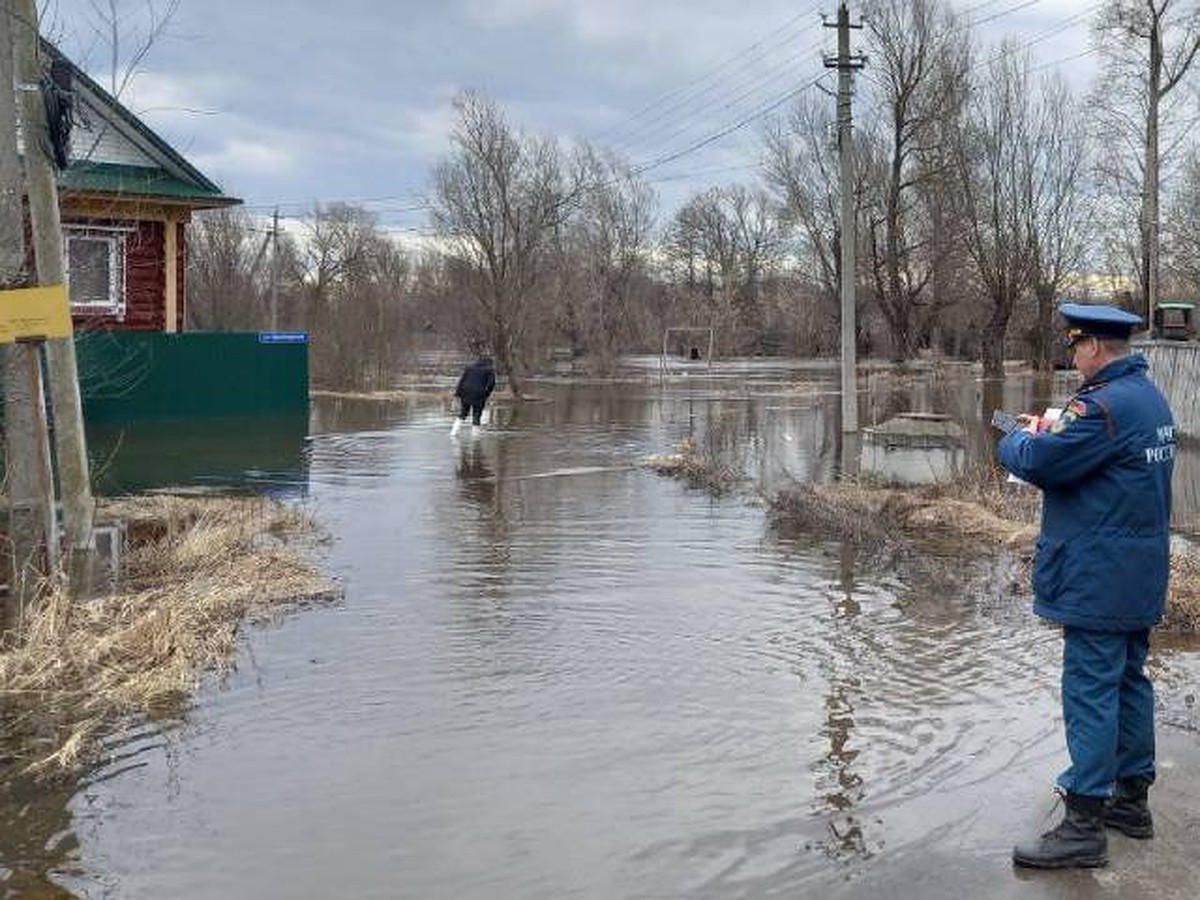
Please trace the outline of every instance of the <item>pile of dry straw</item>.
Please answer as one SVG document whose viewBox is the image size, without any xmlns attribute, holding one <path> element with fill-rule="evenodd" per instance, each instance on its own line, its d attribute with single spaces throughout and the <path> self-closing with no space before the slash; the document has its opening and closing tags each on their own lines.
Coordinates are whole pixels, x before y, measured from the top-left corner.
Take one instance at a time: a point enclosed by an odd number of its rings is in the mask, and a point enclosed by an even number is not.
<svg viewBox="0 0 1200 900">
<path fill-rule="evenodd" d="M 121 581 L 111 593 L 76 603 L 62 590 L 52 591 L 6 633 L 0 651 L 0 755 L 37 774 L 70 769 L 90 757 L 102 736 L 122 723 L 144 717 L 178 717 L 189 692 L 208 674 L 227 670 L 235 656 L 238 626 L 247 618 L 276 615 L 287 604 L 335 597 L 334 585 L 314 567 L 312 551 L 319 536 L 315 523 L 303 512 L 262 498 L 193 498 L 160 496 L 105 503 L 99 513 L 105 519 L 127 522 L 127 545 Z"/>
</svg>

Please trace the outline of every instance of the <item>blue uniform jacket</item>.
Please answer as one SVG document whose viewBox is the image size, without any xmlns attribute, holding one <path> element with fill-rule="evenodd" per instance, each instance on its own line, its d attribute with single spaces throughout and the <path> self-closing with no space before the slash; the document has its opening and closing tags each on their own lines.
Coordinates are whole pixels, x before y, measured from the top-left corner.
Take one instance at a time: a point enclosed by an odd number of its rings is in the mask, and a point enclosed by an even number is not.
<svg viewBox="0 0 1200 900">
<path fill-rule="evenodd" d="M 1165 603 L 1169 566 L 1170 485 L 1176 448 L 1173 416 L 1162 394 L 1148 377 L 1145 357 L 1133 355 L 1113 361 L 1096 373 L 1065 406 L 1061 419 L 1048 431 L 1035 435 L 1020 430 L 1007 435 L 998 446 L 999 460 L 1008 471 L 1042 489 L 1044 499 L 1033 581 L 1036 614 L 1064 625 L 1105 631 L 1131 631 L 1152 627 L 1161 617 Z"/>
</svg>

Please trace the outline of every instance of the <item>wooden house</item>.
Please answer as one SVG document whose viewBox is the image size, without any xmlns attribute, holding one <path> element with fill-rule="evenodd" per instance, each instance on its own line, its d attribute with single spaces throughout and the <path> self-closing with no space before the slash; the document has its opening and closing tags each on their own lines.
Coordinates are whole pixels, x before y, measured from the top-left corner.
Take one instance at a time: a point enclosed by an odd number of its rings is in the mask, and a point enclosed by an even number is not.
<svg viewBox="0 0 1200 900">
<path fill-rule="evenodd" d="M 194 212 L 240 204 L 240 200 L 228 195 L 49 42 L 41 42 L 54 81 L 71 101 L 70 153 L 57 178 L 70 304 L 75 331 L 84 415 L 89 422 L 152 419 L 194 420 L 228 416 L 308 415 L 307 335 L 302 333 L 184 332 L 187 303 L 187 225 Z"/>
<path fill-rule="evenodd" d="M 48 42 L 42 42 L 56 80 L 73 98 L 70 163 L 59 176 L 59 194 L 72 315 L 78 329 L 124 329 L 172 333 L 183 330 L 186 305 L 186 226 L 194 211 L 234 205 L 242 201 L 227 195 L 122 104 Z"/>
</svg>

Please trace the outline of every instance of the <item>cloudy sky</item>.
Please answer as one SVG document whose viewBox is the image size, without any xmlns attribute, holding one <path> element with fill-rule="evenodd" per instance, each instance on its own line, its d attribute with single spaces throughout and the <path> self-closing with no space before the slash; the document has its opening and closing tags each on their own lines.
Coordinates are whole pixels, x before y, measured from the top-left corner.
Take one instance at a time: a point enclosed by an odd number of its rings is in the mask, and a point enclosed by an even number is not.
<svg viewBox="0 0 1200 900">
<path fill-rule="evenodd" d="M 392 0 L 177 0 L 176 12 L 141 62 L 121 99 L 153 128 L 253 212 L 300 216 L 316 202 L 351 201 L 375 210 L 388 228 L 420 230 L 428 226 L 421 199 L 429 192 L 431 167 L 447 152 L 452 98 L 460 88 L 478 88 L 501 104 L 513 123 L 529 130 L 592 141 L 621 151 L 654 181 L 666 210 L 694 190 L 716 183 L 753 180 L 761 112 L 822 75 L 822 54 L 835 50 L 835 31 L 821 27 L 821 13 L 836 14 L 835 0 Z M 1026 44 L 1037 65 L 1061 70 L 1081 86 L 1094 70 L 1087 30 L 1097 3 L 1089 0 L 950 0 L 984 46 L 1009 35 Z M 108 11 L 111 0 L 41 0 L 44 29 L 70 57 L 106 86 L 112 73 L 107 26 L 96 10 Z M 148 27 L 147 10 L 166 11 L 172 0 L 113 0 L 120 15 L 123 52 L 138 46 Z"/>
</svg>

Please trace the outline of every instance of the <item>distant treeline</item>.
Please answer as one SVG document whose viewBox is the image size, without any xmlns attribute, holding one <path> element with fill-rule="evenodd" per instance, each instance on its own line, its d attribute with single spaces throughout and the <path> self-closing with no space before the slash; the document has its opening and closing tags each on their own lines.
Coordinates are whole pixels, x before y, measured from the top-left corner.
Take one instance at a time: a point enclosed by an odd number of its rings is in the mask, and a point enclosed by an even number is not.
<svg viewBox="0 0 1200 900">
<path fill-rule="evenodd" d="M 387 387 L 417 349 L 486 343 L 518 392 L 522 376 L 546 367 L 554 351 L 566 347 L 602 372 L 623 352 L 657 352 L 668 327 L 712 327 L 718 355 L 829 355 L 838 352 L 840 207 L 834 100 L 812 89 L 800 91 L 789 109 L 760 122 L 753 178 L 698 191 L 678 209 L 662 211 L 646 169 L 604 148 L 527 132 L 511 122 L 499 102 L 474 92 L 460 93 L 446 155 L 431 175 L 428 234 L 419 243 L 389 234 L 368 209 L 344 204 L 319 205 L 305 218 L 303 232 L 282 234 L 276 255 L 266 251 L 261 225 L 235 209 L 198 216 L 190 233 L 188 312 L 191 328 L 266 328 L 275 307 L 277 327 L 309 329 L 315 382 L 321 386 Z M 1101 61 L 1096 83 L 1074 91 L 1058 72 L 1031 64 L 1028 41 L 982 46 L 971 24 L 941 0 L 876 0 L 862 4 L 865 28 L 855 36 L 871 62 L 857 77 L 855 113 L 859 352 L 901 360 L 925 351 L 981 360 L 992 375 L 1013 355 L 1050 365 L 1053 303 L 1063 298 L 1123 303 L 1144 315 L 1154 299 L 1194 298 L 1200 279 L 1200 153 L 1187 128 L 1198 110 L 1195 90 L 1185 89 L 1200 40 L 1200 3 L 1179 1 L 1107 0 L 1093 12 L 1091 49 Z"/>
</svg>

